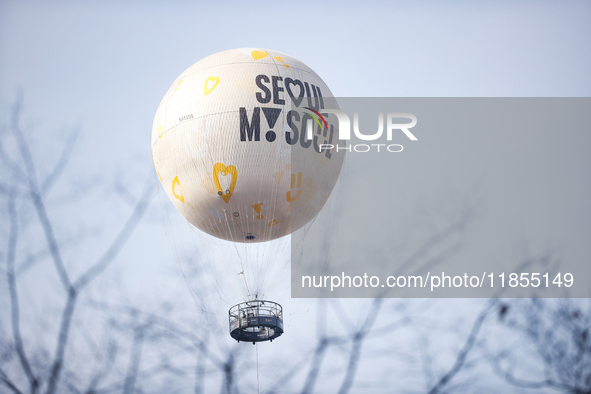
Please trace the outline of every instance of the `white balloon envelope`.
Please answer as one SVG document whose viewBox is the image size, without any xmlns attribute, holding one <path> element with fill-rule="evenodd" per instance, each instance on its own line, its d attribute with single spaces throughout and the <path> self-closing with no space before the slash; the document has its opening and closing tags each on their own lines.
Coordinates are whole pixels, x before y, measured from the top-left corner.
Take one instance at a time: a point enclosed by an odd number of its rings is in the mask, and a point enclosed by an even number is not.
<svg viewBox="0 0 591 394">
<path fill-rule="evenodd" d="M 336 144 L 337 130 L 320 116 L 326 101 L 333 97 L 330 90 L 318 75 L 303 63 L 290 56 L 271 50 L 248 48 L 224 51 L 204 58 L 187 69 L 175 80 L 162 99 L 154 120 L 151 137 L 153 161 L 164 190 L 176 208 L 187 221 L 200 230 L 216 237 L 233 242 L 264 242 L 284 236 L 302 227 L 317 215 L 332 191 L 343 165 L 344 151 L 322 150 L 320 144 Z M 314 128 L 312 140 L 305 131 L 311 124 Z"/>
</svg>

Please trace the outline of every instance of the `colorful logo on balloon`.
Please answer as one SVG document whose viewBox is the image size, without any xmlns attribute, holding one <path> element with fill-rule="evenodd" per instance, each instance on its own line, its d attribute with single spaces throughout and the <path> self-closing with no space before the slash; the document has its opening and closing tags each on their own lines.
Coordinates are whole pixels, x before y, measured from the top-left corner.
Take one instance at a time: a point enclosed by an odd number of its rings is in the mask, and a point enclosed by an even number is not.
<svg viewBox="0 0 591 394">
<path fill-rule="evenodd" d="M 322 123 L 321 125 L 320 118 L 326 128 L 326 130 L 329 130 L 328 125 L 325 119 L 322 115 L 322 114 L 317 111 L 313 109 L 308 107 L 303 107 L 306 109 L 313 112 L 314 113 L 304 113 L 312 117 L 317 123 L 319 126 L 321 130 L 322 128 Z M 313 114 L 316 114 L 318 117 L 317 117 Z M 319 116 L 320 119 L 318 119 Z"/>
<path fill-rule="evenodd" d="M 219 195 L 227 204 L 231 197 L 235 187 L 237 179 L 237 172 L 236 168 L 232 165 L 226 167 L 223 163 L 215 163 L 213 170 L 213 179 Z M 231 175 L 231 181 L 229 187 L 224 191 L 221 186 L 220 179 L 220 174 L 224 176 Z"/>
</svg>

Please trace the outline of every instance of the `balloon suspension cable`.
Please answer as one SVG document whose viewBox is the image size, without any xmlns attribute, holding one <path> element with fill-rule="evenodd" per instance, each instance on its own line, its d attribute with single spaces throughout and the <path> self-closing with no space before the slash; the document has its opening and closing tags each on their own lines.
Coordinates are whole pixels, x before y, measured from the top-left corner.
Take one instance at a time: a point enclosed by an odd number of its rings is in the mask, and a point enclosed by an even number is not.
<svg viewBox="0 0 591 394">
<path fill-rule="evenodd" d="M 172 229 L 172 225 L 170 222 L 170 217 L 165 214 L 166 210 L 162 208 L 161 213 L 164 228 L 167 235 L 168 240 L 172 245 L 174 252 L 173 256 L 181 271 L 185 282 L 185 284 L 189 291 L 197 308 L 202 311 L 204 311 L 204 307 L 198 300 L 194 290 L 190 285 L 179 257 L 179 251 L 176 244 L 175 239 L 172 233 L 172 230 L 169 231 L 168 228 Z M 162 206 L 161 190 L 157 188 L 159 202 Z"/>
<path fill-rule="evenodd" d="M 242 259 L 239 252 L 236 244 L 237 244 L 229 222 L 228 221 L 227 215 L 223 215 L 226 222 L 226 225 L 232 237 L 232 242 L 235 250 L 238 256 L 243 275 L 242 275 L 244 280 L 247 292 L 247 296 L 246 298 L 245 296 L 241 294 L 243 296 L 244 301 L 247 301 L 248 296 L 249 298 L 251 293 L 246 278 L 243 262 L 242 264 Z"/>
<path fill-rule="evenodd" d="M 225 276 L 229 281 L 240 296 L 241 296 L 246 302 L 247 298 L 236 284 L 229 273 L 225 264 L 221 263 L 222 261 L 217 253 L 209 253 L 213 256 L 214 262 L 215 260 L 217 266 L 221 267 L 222 271 Z M 198 230 L 198 227 L 192 226 L 189 222 L 187 224 L 194 234 L 198 236 L 202 240 L 201 236 L 194 230 Z M 214 252 L 213 249 L 206 249 L 210 252 Z M 206 243 L 202 243 L 202 245 L 206 245 Z M 214 276 L 213 272 L 210 273 Z M 187 280 L 187 285 L 189 283 Z M 192 291 L 191 287 L 189 287 L 191 290 Z M 183 274 L 184 276 L 184 271 Z M 221 294 L 220 297 L 221 299 Z"/>
<path fill-rule="evenodd" d="M 260 394 L 259 381 L 259 374 L 258 357 L 258 345 L 255 345 L 256 351 L 256 358 L 257 376 L 257 393 Z"/>
</svg>

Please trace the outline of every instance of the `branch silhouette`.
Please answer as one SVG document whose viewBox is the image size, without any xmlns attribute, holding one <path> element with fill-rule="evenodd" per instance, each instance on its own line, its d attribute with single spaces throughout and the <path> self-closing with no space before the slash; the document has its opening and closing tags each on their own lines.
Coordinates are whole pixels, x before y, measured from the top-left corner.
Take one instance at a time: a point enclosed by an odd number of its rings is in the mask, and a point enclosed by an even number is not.
<svg viewBox="0 0 591 394">
<path fill-rule="evenodd" d="M 11 113 L 10 130 L 18 148 L 18 157 L 22 163 L 22 168 L 4 152 L 4 148 L 0 145 L 1 160 L 9 170 L 13 182 L 11 187 L 3 185 L 0 191 L 8 198 L 7 210 L 10 223 L 10 227 L 7 251 L 6 267 L 11 307 L 11 318 L 14 344 L 23 370 L 29 382 L 31 392 L 36 394 L 41 386 L 40 380 L 34 373 L 24 348 L 20 327 L 20 310 L 15 269 L 16 253 L 18 241 L 18 215 L 15 205 L 16 196 L 19 190 L 24 190 L 30 199 L 45 237 L 47 249 L 66 295 L 66 300 L 61 316 L 55 352 L 48 376 L 46 393 L 51 394 L 56 392 L 64 364 L 65 353 L 71 328 L 72 320 L 80 293 L 110 265 L 125 245 L 146 211 L 152 192 L 152 177 L 148 177 L 143 191 L 132 212 L 116 236 L 100 258 L 81 274 L 74 282 L 68 273 L 63 260 L 60 244 L 55 234 L 54 227 L 46 207 L 45 196 L 63 172 L 71 156 L 76 139 L 79 134 L 79 128 L 74 128 L 69 134 L 56 164 L 40 187 L 37 172 L 32 153 L 20 124 L 23 104 L 18 100 Z M 14 386 L 7 377 L 2 379 L 8 387 Z"/>
</svg>

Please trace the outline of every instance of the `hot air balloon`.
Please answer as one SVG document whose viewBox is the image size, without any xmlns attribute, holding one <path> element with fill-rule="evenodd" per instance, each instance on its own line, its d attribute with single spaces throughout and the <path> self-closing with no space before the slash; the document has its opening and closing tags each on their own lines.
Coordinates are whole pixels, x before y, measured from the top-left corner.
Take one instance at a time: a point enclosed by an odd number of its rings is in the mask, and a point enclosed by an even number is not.
<svg viewBox="0 0 591 394">
<path fill-rule="evenodd" d="M 200 231 L 228 242 L 228 248 L 242 244 L 248 249 L 269 243 L 302 228 L 317 215 L 331 194 L 343 165 L 344 150 L 322 149 L 321 144 L 337 145 L 337 128 L 321 113 L 333 96 L 329 88 L 313 70 L 293 57 L 272 50 L 247 48 L 223 51 L 202 59 L 187 69 L 173 82 L 160 103 L 153 124 L 151 141 L 154 165 L 165 192 L 184 219 Z M 262 298 L 267 284 L 266 270 L 273 266 L 273 256 L 255 254 L 256 259 L 226 261 L 224 267 L 231 283 L 242 293 L 243 301 L 229 309 L 230 334 L 237 341 L 254 342 L 271 340 L 283 334 L 283 311 L 280 304 Z"/>
</svg>

